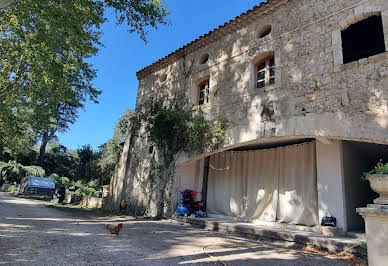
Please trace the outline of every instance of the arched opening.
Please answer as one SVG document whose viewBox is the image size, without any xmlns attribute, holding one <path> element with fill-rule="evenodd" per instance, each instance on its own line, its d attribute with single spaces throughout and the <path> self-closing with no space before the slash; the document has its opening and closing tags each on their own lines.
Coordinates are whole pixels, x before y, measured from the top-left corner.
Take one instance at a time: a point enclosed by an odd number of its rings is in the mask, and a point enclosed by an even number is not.
<svg viewBox="0 0 388 266">
<path fill-rule="evenodd" d="M 343 60 L 344 64 L 364 58 L 382 53 L 386 51 L 383 28 L 382 19 L 380 14 L 374 15 L 349 26 L 349 27 L 341 32 L 342 44 L 343 56 Z"/>
</svg>

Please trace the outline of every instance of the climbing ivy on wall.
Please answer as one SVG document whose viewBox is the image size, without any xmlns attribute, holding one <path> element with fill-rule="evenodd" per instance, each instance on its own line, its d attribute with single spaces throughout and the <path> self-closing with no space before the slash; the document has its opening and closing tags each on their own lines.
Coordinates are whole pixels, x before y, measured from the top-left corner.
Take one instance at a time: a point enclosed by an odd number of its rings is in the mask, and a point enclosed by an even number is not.
<svg viewBox="0 0 388 266">
<path fill-rule="evenodd" d="M 193 115 L 191 108 L 185 108 L 185 104 L 178 104 L 177 101 L 171 100 L 169 105 L 160 100 L 149 99 L 137 111 L 131 122 L 131 138 L 141 137 L 139 131 L 143 127 L 145 135 L 147 135 L 148 143 L 154 146 L 157 151 L 157 159 L 153 158 L 150 167 L 148 176 L 145 181 L 148 185 L 152 187 L 151 193 L 156 193 L 156 201 L 157 205 L 156 216 L 161 217 L 164 213 L 163 209 L 168 198 L 171 192 L 170 189 L 175 163 L 180 154 L 184 152 L 192 156 L 216 149 L 220 147 L 227 141 L 229 129 L 229 124 L 227 120 L 223 119 L 216 121 L 209 121 L 204 118 L 202 114 L 197 114 Z M 135 162 L 137 157 L 137 152 L 133 150 L 131 157 L 132 163 L 132 168 L 136 173 L 139 165 Z M 133 138 L 131 146 L 136 144 Z M 150 201 L 152 195 L 148 195 Z"/>
<path fill-rule="evenodd" d="M 178 154 L 181 152 L 185 152 L 191 155 L 200 154 L 206 151 L 217 149 L 225 143 L 229 126 L 228 121 L 223 119 L 223 120 L 213 122 L 207 121 L 202 115 L 192 115 L 191 111 L 188 111 L 177 105 L 170 108 L 166 107 L 160 102 L 155 102 L 150 109 L 150 114 L 147 119 L 147 131 L 149 134 L 150 141 L 156 145 L 164 154 L 162 155 L 169 156 Z"/>
</svg>

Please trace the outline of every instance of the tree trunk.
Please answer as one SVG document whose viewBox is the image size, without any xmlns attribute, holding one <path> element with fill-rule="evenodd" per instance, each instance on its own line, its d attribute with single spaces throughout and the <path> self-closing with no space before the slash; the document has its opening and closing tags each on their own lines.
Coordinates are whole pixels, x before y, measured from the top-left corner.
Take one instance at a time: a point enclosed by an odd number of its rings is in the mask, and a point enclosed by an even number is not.
<svg viewBox="0 0 388 266">
<path fill-rule="evenodd" d="M 39 154 L 38 158 L 38 162 L 36 163 L 40 166 L 43 166 L 45 155 L 46 148 L 47 144 L 53 137 L 56 131 L 57 130 L 51 130 L 51 131 L 43 133 L 41 142 Z"/>
</svg>

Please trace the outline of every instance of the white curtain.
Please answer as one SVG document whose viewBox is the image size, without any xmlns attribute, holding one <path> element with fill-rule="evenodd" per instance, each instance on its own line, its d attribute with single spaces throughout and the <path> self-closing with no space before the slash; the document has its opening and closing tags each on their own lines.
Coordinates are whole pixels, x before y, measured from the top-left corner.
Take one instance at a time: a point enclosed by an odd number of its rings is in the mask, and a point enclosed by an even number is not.
<svg viewBox="0 0 388 266">
<path fill-rule="evenodd" d="M 204 162 L 204 158 L 200 160 L 197 160 L 184 165 L 177 166 L 176 171 L 175 190 L 178 194 L 178 200 L 180 197 L 180 192 L 182 192 L 186 189 L 196 190 L 196 191 L 201 193 L 202 190 Z M 200 194 L 197 198 L 200 199 Z"/>
<path fill-rule="evenodd" d="M 280 172 L 279 177 L 279 202 L 277 210 L 277 221 L 294 224 L 300 224 L 310 226 L 318 225 L 317 187 L 315 153 L 315 143 L 311 143 L 309 144 L 297 145 L 281 148 L 279 150 L 280 159 L 279 162 L 279 168 Z"/>
<path fill-rule="evenodd" d="M 210 161 L 207 201 L 208 213 L 230 216 L 253 222 L 258 221 L 278 221 L 296 224 L 316 225 L 318 221 L 317 214 L 317 197 L 315 163 L 315 143 L 308 143 L 280 148 L 240 152 L 226 152 L 213 155 Z"/>
</svg>

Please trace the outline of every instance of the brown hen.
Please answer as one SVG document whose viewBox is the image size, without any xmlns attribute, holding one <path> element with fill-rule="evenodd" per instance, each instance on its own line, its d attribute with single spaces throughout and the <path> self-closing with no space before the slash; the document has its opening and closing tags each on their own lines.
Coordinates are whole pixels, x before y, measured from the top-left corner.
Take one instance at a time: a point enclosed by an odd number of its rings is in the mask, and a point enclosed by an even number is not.
<svg viewBox="0 0 388 266">
<path fill-rule="evenodd" d="M 111 234 L 119 235 L 120 232 L 123 226 L 123 223 L 119 223 L 118 225 L 108 224 L 107 227 Z"/>
</svg>

